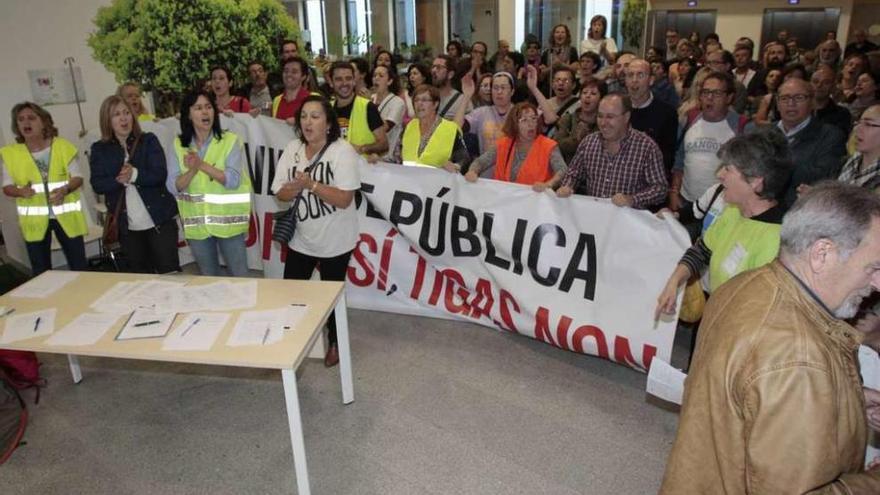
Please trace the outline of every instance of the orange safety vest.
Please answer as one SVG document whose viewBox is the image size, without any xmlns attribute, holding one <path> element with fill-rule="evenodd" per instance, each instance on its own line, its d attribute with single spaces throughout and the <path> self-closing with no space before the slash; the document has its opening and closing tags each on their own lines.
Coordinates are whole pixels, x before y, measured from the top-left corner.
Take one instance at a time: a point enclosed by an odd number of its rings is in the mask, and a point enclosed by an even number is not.
<svg viewBox="0 0 880 495">
<path fill-rule="evenodd" d="M 542 135 L 537 135 L 526 157 L 525 161 L 520 168 L 514 182 L 522 184 L 529 185 L 550 180 L 554 174 L 550 166 L 550 156 L 553 150 L 557 146 L 557 142 Z M 513 146 L 514 141 L 510 138 L 505 136 L 498 139 L 496 151 L 495 180 L 512 181 L 510 175 L 514 152 Z"/>
</svg>

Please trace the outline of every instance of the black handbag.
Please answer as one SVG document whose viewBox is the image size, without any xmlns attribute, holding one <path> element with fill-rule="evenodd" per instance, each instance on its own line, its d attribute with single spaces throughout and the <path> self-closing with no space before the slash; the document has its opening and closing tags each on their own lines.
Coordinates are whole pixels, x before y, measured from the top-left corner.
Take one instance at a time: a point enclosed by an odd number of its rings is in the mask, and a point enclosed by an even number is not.
<svg viewBox="0 0 880 495">
<path fill-rule="evenodd" d="M 292 239 L 294 235 L 297 223 L 296 212 L 300 202 L 303 200 L 302 192 L 296 196 L 292 205 L 289 209 L 273 213 L 274 222 L 272 234 L 272 239 L 279 242 L 283 245 L 287 245 Z M 330 143 L 327 143 L 313 159 L 310 164 L 304 171 L 307 175 L 314 166 L 320 160 Z"/>
</svg>

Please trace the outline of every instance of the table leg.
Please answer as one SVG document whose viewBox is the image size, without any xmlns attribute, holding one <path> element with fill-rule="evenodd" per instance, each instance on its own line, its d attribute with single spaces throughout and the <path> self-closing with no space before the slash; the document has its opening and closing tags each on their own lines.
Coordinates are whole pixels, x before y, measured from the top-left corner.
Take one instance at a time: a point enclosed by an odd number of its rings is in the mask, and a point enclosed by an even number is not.
<svg viewBox="0 0 880 495">
<path fill-rule="evenodd" d="M 345 293 L 343 291 L 335 308 L 335 314 L 340 362 L 340 369 L 341 385 L 344 404 L 348 404 L 354 401 L 353 390 L 353 383 L 348 322 Z"/>
<path fill-rule="evenodd" d="M 309 495 L 310 491 L 307 468 L 301 418 L 295 374 L 295 370 L 285 369 L 281 369 L 287 411 L 297 485 L 298 495 Z"/>
<path fill-rule="evenodd" d="M 82 375 L 81 370 L 78 359 L 78 356 L 74 355 L 67 355 L 69 366 L 72 376 L 74 383 L 76 384 L 80 383 L 82 379 Z"/>
</svg>

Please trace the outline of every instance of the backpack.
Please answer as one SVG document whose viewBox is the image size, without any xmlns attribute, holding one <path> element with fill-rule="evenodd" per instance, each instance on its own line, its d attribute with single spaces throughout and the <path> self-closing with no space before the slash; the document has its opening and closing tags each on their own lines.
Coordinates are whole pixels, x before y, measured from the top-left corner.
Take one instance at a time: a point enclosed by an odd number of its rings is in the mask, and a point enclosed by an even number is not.
<svg viewBox="0 0 880 495">
<path fill-rule="evenodd" d="M 35 353 L 28 351 L 21 351 L 0 349 L 0 371 L 5 379 L 14 389 L 18 391 L 30 388 L 36 388 L 36 393 L 35 404 L 39 402 L 40 388 L 46 385 L 45 379 L 41 378 L 39 372 L 39 368 L 40 364 Z"/>
<path fill-rule="evenodd" d="M 16 389 L 8 382 L 2 369 L 0 369 L 0 466 L 11 456 L 13 451 L 20 445 L 27 424 L 28 414 L 25 403 Z"/>
</svg>

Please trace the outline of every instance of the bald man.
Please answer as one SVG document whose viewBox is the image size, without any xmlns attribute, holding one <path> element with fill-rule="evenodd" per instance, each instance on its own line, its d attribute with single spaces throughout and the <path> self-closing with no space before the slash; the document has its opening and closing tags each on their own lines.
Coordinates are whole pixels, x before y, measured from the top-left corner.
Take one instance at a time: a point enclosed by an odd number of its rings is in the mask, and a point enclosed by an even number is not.
<svg viewBox="0 0 880 495">
<path fill-rule="evenodd" d="M 651 88 L 653 77 L 650 65 L 645 59 L 635 58 L 629 62 L 624 72 L 625 85 L 632 104 L 632 111 L 630 123 L 632 127 L 647 134 L 660 148 L 664 159 L 664 166 L 668 177 L 671 171 L 676 151 L 677 127 L 678 123 L 676 109 L 654 97 Z"/>
</svg>

